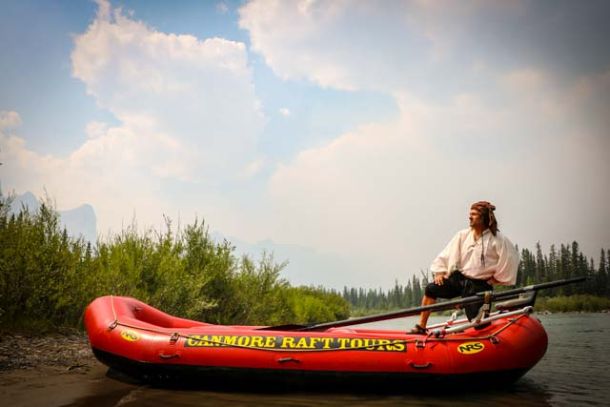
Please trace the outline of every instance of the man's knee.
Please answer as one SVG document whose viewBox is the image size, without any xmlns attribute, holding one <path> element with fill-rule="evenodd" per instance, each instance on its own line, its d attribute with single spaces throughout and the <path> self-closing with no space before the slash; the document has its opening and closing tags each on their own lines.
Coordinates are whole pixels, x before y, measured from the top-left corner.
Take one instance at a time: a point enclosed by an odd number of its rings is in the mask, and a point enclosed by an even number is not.
<svg viewBox="0 0 610 407">
<path fill-rule="evenodd" d="M 429 298 L 436 300 L 438 297 L 438 290 L 439 286 L 433 282 L 426 285 L 424 292 L 424 295 Z"/>
<path fill-rule="evenodd" d="M 422 301 L 421 305 L 430 305 L 436 303 L 436 298 L 433 298 L 426 295 L 424 295 L 422 299 Z"/>
</svg>

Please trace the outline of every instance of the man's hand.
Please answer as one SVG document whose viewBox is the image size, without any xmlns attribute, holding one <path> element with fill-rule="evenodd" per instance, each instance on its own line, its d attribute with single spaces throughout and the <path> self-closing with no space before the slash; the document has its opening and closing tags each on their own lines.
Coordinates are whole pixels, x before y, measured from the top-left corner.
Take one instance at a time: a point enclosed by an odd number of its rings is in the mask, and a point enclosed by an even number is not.
<svg viewBox="0 0 610 407">
<path fill-rule="evenodd" d="M 488 281 L 487 279 L 487 283 L 491 285 L 498 285 L 499 283 L 500 282 L 493 277 L 491 277 Z"/>
<path fill-rule="evenodd" d="M 438 273 L 434 275 L 434 283 L 439 286 L 444 284 L 444 282 L 445 278 L 444 273 Z"/>
</svg>

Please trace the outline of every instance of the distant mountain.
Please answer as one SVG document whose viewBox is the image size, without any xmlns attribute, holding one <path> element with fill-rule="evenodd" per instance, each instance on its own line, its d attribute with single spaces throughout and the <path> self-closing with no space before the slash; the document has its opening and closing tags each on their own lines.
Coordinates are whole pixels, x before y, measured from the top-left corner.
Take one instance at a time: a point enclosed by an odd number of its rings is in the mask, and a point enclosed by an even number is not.
<svg viewBox="0 0 610 407">
<path fill-rule="evenodd" d="M 40 207 L 40 204 L 37 198 L 30 192 L 27 192 L 22 195 L 15 196 L 11 206 L 11 212 L 17 213 L 23 208 L 27 208 L 32 214 L 38 211 Z"/>
<path fill-rule="evenodd" d="M 69 234 L 76 237 L 80 234 L 88 242 L 95 243 L 97 239 L 96 220 L 96 216 L 93 207 L 88 204 L 84 204 L 74 209 L 59 212 L 62 226 L 66 228 Z"/>
<path fill-rule="evenodd" d="M 69 235 L 76 238 L 81 237 L 90 242 L 95 243 L 97 239 L 97 222 L 95 212 L 92 206 L 88 204 L 84 204 L 76 208 L 68 210 L 58 210 L 61 227 L 66 229 Z M 11 212 L 18 213 L 21 209 L 25 207 L 32 213 L 38 212 L 40 206 L 40 202 L 31 192 L 27 192 L 21 195 L 15 196 L 11 206 Z"/>
</svg>

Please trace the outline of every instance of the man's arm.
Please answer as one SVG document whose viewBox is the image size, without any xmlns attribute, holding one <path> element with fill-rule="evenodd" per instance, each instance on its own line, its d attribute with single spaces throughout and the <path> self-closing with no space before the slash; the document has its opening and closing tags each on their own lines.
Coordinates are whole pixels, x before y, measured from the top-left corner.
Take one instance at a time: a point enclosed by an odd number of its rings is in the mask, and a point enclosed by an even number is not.
<svg viewBox="0 0 610 407">
<path fill-rule="evenodd" d="M 434 282 L 438 285 L 443 285 L 444 279 L 448 278 L 452 267 L 459 267 L 459 264 L 448 264 L 457 261 L 459 257 L 460 250 L 459 246 L 461 241 L 460 232 L 458 232 L 451 240 L 441 252 L 433 261 L 430 267 L 430 269 L 434 276 Z"/>
<path fill-rule="evenodd" d="M 499 258 L 495 273 L 489 281 L 489 283 L 497 285 L 514 285 L 516 281 L 519 262 L 519 254 L 512 242 L 506 237 L 498 233 L 496 244 L 497 244 L 496 249 L 497 249 Z"/>
</svg>

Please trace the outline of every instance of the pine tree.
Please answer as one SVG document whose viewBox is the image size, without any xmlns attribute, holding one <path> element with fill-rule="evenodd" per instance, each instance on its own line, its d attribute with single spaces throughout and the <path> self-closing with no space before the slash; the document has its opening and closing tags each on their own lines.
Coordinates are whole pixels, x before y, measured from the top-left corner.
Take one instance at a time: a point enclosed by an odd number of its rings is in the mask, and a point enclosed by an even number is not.
<svg viewBox="0 0 610 407">
<path fill-rule="evenodd" d="M 548 260 L 546 264 L 546 271 L 547 281 L 552 281 L 558 279 L 558 258 L 555 246 L 553 243 L 550 247 L 549 252 Z M 547 296 L 551 296 L 554 295 L 557 289 L 554 288 L 547 291 Z"/>
<path fill-rule="evenodd" d="M 546 281 L 546 263 L 542 251 L 541 247 L 540 242 L 536 242 L 536 253 L 535 282 L 540 283 Z"/>
<path fill-rule="evenodd" d="M 609 284 L 608 277 L 608 268 L 605 249 L 601 249 L 600 259 L 599 263 L 598 270 L 596 277 L 596 289 L 595 294 L 602 296 L 609 296 L 610 294 Z"/>
<path fill-rule="evenodd" d="M 528 285 L 533 284 L 536 280 L 536 262 L 534 257 L 532 253 L 527 249 L 522 249 L 521 257 L 521 261 L 519 267 L 517 280 L 519 285 Z"/>
<path fill-rule="evenodd" d="M 559 275 L 561 279 L 566 279 L 570 278 L 571 272 L 570 258 L 571 258 L 569 246 L 562 244 L 560 249 L 559 270 Z M 569 286 L 565 286 L 559 287 L 558 291 L 559 295 L 569 295 L 571 291 L 569 290 Z"/>
<path fill-rule="evenodd" d="M 420 304 L 422 299 L 423 295 L 422 289 L 418 278 L 414 275 L 412 280 L 413 282 L 412 288 L 413 286 L 413 302 L 416 304 Z"/>
<path fill-rule="evenodd" d="M 568 247 L 569 255 L 569 261 L 567 269 L 568 271 L 567 275 L 563 278 L 569 278 L 577 276 L 580 270 L 580 265 L 579 256 L 580 252 L 578 243 L 575 241 L 573 241 L 571 247 L 571 252 Z M 565 295 L 571 295 L 574 293 L 575 289 L 572 284 L 564 286 L 564 291 Z"/>
<path fill-rule="evenodd" d="M 416 302 L 414 300 L 412 286 L 411 281 L 409 280 L 405 289 L 405 298 L 404 300 L 407 307 L 413 306 Z"/>
</svg>

